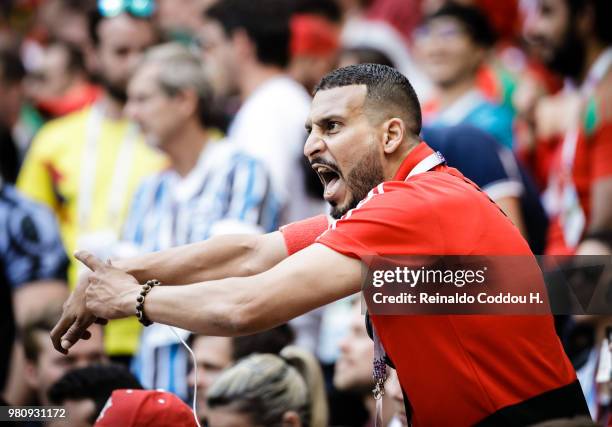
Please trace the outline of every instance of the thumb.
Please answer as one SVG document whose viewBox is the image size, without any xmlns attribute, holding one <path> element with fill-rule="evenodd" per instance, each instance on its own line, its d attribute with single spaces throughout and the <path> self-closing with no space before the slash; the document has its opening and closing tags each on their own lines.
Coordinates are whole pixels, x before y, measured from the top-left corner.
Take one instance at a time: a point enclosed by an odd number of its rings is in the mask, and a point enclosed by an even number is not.
<svg viewBox="0 0 612 427">
<path fill-rule="evenodd" d="M 95 272 L 104 268 L 105 264 L 98 258 L 94 255 L 87 251 L 78 251 L 74 253 L 75 258 L 77 259 L 91 270 Z"/>
</svg>

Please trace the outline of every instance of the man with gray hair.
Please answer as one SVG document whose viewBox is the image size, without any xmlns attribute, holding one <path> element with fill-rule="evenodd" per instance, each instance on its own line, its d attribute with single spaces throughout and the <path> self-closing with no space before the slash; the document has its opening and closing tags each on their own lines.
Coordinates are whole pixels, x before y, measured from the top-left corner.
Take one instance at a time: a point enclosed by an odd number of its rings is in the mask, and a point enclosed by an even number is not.
<svg viewBox="0 0 612 427">
<path fill-rule="evenodd" d="M 279 205 L 273 192 L 267 170 L 261 162 L 243 153 L 232 144 L 212 138 L 207 129 L 211 91 L 199 58 L 183 46 L 176 44 L 165 44 L 149 50 L 128 86 L 127 115 L 139 125 L 148 142 L 166 153 L 170 161 L 170 168 L 145 180 L 136 193 L 122 235 L 122 241 L 116 253 L 119 257 L 135 253 L 156 251 L 203 240 L 217 234 L 268 232 L 278 227 Z M 139 352 L 134 361 L 135 371 L 145 388 L 163 388 L 182 397 L 187 397 L 187 356 L 177 339 L 167 327 L 157 325 L 146 330 L 142 337 Z"/>
</svg>

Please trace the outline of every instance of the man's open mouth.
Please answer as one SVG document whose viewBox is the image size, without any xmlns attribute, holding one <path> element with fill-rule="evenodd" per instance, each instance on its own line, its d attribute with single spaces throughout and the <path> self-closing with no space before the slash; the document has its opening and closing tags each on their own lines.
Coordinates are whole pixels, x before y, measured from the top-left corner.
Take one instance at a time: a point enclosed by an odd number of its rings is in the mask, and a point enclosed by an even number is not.
<svg viewBox="0 0 612 427">
<path fill-rule="evenodd" d="M 324 187 L 324 197 L 327 199 L 332 197 L 340 187 L 341 176 L 339 172 L 331 166 L 319 164 L 313 164 L 312 166 L 322 183 Z"/>
</svg>

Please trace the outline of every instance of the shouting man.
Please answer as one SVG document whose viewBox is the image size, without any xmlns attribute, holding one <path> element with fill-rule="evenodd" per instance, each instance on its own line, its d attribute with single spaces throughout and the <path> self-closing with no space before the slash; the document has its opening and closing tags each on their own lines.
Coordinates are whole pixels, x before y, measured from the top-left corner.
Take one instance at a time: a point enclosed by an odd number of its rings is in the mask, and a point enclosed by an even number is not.
<svg viewBox="0 0 612 427">
<path fill-rule="evenodd" d="M 92 270 L 88 284 L 78 287 L 65 306 L 65 314 L 51 335 L 57 349 L 64 352 L 85 333 L 85 328 L 97 318 L 119 318 L 133 315 L 137 309 L 144 322 L 166 323 L 210 335 L 240 335 L 268 329 L 310 310 L 360 291 L 362 280 L 362 261 L 373 255 L 532 255 L 516 227 L 489 198 L 419 139 L 421 116 L 418 100 L 408 80 L 396 70 L 382 65 L 365 64 L 341 68 L 325 76 L 317 87 L 306 126 L 309 136 L 303 151 L 325 185 L 324 195 L 336 219 L 328 226 L 324 216 L 291 224 L 278 232 L 258 237 L 227 236 L 110 265 L 83 251 L 76 256 Z M 407 412 L 414 426 L 527 425 L 540 421 L 586 413 L 586 406 L 574 371 L 556 337 L 551 316 L 537 316 L 385 316 L 372 314 L 371 321 L 389 360 L 395 365 L 407 404 Z M 182 286 L 140 286 L 153 278 L 165 284 L 193 283 Z"/>
</svg>

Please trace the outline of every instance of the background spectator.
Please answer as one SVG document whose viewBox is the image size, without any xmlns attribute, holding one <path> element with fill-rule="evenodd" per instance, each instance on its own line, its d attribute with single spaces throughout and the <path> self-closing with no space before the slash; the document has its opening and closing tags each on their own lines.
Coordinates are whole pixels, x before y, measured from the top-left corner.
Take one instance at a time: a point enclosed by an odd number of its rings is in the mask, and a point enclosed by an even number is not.
<svg viewBox="0 0 612 427">
<path fill-rule="evenodd" d="M 450 126 L 464 123 L 468 123 L 480 128 L 491 134 L 500 143 L 509 148 L 513 146 L 512 126 L 513 116 L 512 111 L 487 99 L 485 94 L 477 86 L 477 76 L 488 56 L 495 37 L 484 15 L 477 8 L 449 5 L 426 17 L 424 25 L 420 28 L 417 37 L 417 48 L 423 60 L 424 70 L 433 82 L 436 90 L 433 98 L 423 105 L 423 123 L 435 126 Z"/>
<path fill-rule="evenodd" d="M 245 426 L 271 425 L 282 424 L 299 427 L 305 425 L 313 427 L 322 427 L 327 425 L 327 408 L 322 376 L 316 360 L 313 356 L 303 350 L 293 347 L 287 347 L 277 356 L 269 354 L 252 355 L 240 361 L 221 375 L 208 392 L 209 422 L 211 427 L 232 423 Z"/>
<path fill-rule="evenodd" d="M 255 3 L 249 0 L 221 0 L 208 9 L 206 13 L 208 23 L 206 33 L 214 33 L 218 42 L 212 47 L 204 48 L 205 61 L 209 61 L 214 69 L 225 74 L 226 89 L 238 91 L 243 102 L 228 131 L 228 139 L 249 154 L 263 161 L 270 171 L 273 185 L 284 207 L 280 222 L 282 224 L 325 212 L 325 207 L 321 195 L 314 197 L 307 190 L 308 176 L 314 173 L 305 166 L 303 147 L 306 136 L 304 125 L 309 109 L 310 97 L 303 87 L 286 74 L 290 58 L 290 25 L 291 9 L 285 0 L 265 0 Z M 296 333 L 296 344 L 314 352 L 320 326 L 320 310 L 294 319 L 291 323 Z M 224 32 L 219 35 L 219 23 Z"/>
<path fill-rule="evenodd" d="M 24 96 L 22 82 L 25 75 L 25 71 L 18 53 L 5 48 L 0 49 L 0 92 L 2 95 L 0 98 L 0 173 L 3 180 L 9 183 L 15 183 L 21 162 L 21 158 L 18 146 L 13 134 L 19 118 Z"/>
<path fill-rule="evenodd" d="M 121 389 L 142 389 L 142 387 L 134 376 L 124 367 L 120 365 L 94 365 L 69 371 L 55 383 L 51 387 L 48 392 L 49 401 L 54 405 L 59 405 L 65 408 L 69 418 L 69 426 L 80 427 L 91 427 L 114 390 Z"/>
<path fill-rule="evenodd" d="M 43 48 L 40 57 L 35 64 L 31 64 L 26 87 L 28 96 L 35 104 L 41 114 L 46 118 L 55 118 L 76 111 L 93 103 L 100 96 L 100 89 L 89 82 L 89 77 L 82 51 L 78 47 L 62 41 L 53 41 Z"/>
<path fill-rule="evenodd" d="M 0 313 L 0 347 L 0 387 L 4 392 L 6 399 L 13 403 L 24 402 L 31 391 L 23 381 L 25 359 L 23 349 L 22 340 L 15 336 L 16 328 L 22 327 L 28 318 L 46 310 L 50 306 L 59 306 L 68 294 L 66 283 L 67 258 L 60 240 L 59 231 L 54 217 L 44 207 L 24 198 L 11 186 L 3 182 L 0 175 L 0 302 L 2 306 Z"/>
<path fill-rule="evenodd" d="M 174 246 L 198 242 L 219 234 L 268 232 L 277 229 L 280 213 L 279 201 L 274 191 L 268 171 L 263 163 L 242 151 L 236 144 L 215 140 L 208 129 L 211 90 L 204 74 L 200 59 L 183 46 L 175 43 L 158 46 L 151 49 L 129 83 L 126 113 L 139 126 L 147 140 L 166 154 L 169 160 L 169 168 L 146 179 L 136 191 L 121 237 L 116 257 L 167 249 Z M 143 331 L 136 360 L 138 377 L 147 388 L 162 388 L 186 399 L 187 353 L 180 342 L 165 325 L 153 325 Z M 155 374 L 173 366 L 177 379 Z M 184 339 L 188 337 L 188 331 L 181 331 Z"/>
<path fill-rule="evenodd" d="M 105 354 L 102 329 L 99 325 L 94 325 L 89 329 L 90 338 L 81 342 L 74 346 L 75 351 L 71 351 L 70 355 L 63 355 L 54 349 L 49 339 L 49 334 L 59 318 L 61 311 L 61 306 L 47 308 L 26 321 L 21 332 L 26 357 L 25 380 L 36 392 L 37 403 L 41 405 L 49 405 L 48 391 L 51 386 L 70 370 L 100 363 L 108 363 L 108 358 Z"/>
<path fill-rule="evenodd" d="M 114 427 L 120 425 L 126 427 L 135 427 L 139 426 L 158 427 L 174 426 L 179 427 L 193 427 L 197 426 L 194 415 L 189 407 L 176 396 L 170 393 L 161 391 L 124 389 L 114 391 L 104 407 L 94 425 L 96 427 Z"/>
<path fill-rule="evenodd" d="M 608 202 L 612 196 L 612 170 L 607 160 L 612 154 L 612 118 L 609 107 L 612 97 L 611 85 L 612 77 L 612 32 L 604 16 L 610 16 L 612 9 L 610 2 L 595 0 L 580 2 L 565 0 L 539 2 L 525 22 L 525 33 L 548 66 L 568 79 L 565 90 L 553 98 L 542 100 L 536 108 L 536 126 L 538 135 L 543 139 L 554 138 L 564 142 L 557 144 L 551 163 L 551 173 L 544 199 L 546 207 L 552 220 L 547 249 L 550 254 L 588 253 L 605 250 L 610 254 L 610 248 L 597 239 L 598 233 L 607 234 L 612 228 L 612 211 Z"/>
<path fill-rule="evenodd" d="M 240 359 L 258 353 L 280 354 L 281 350 L 293 342 L 294 337 L 293 332 L 288 325 L 282 325 L 268 331 L 252 335 L 232 338 L 195 335 L 191 337 L 191 344 L 196 360 L 196 366 L 191 368 L 188 379 L 190 389 L 197 386 L 197 402 L 198 416 L 202 424 L 206 422 L 208 413 L 207 400 L 207 392 L 224 370 Z"/>
<path fill-rule="evenodd" d="M 367 332 L 364 317 L 361 312 L 361 300 L 357 298 L 353 300 L 349 332 L 340 343 L 341 354 L 336 364 L 334 375 L 334 386 L 339 390 L 352 393 L 360 397 L 369 415 L 369 421 L 364 425 L 373 425 L 376 417 L 376 402 L 372 393 L 375 383 L 372 373 L 372 360 L 374 360 L 374 349 L 370 338 Z M 388 426 L 391 422 L 396 410 L 388 394 L 382 397 L 383 401 L 382 426 Z"/>
<path fill-rule="evenodd" d="M 101 98 L 91 107 L 68 115 L 47 124 L 37 135 L 27 155 L 18 179 L 18 188 L 26 195 L 50 207 L 57 216 L 66 250 L 71 255 L 77 247 L 86 247 L 102 256 L 109 256 L 117 239 L 134 192 L 143 177 L 162 167 L 165 159 L 145 145 L 136 128 L 123 117 L 127 81 L 145 50 L 157 41 L 157 33 L 149 18 L 134 15 L 138 12 L 127 7 L 121 14 L 106 17 L 97 12 L 90 16 L 90 30 L 99 63 L 98 73 L 104 88 Z M 112 322 L 107 329 L 107 350 L 114 356 L 129 356 L 135 351 L 140 327 L 134 318 L 127 321 Z M 72 258 L 68 278 L 72 286 L 77 282 L 77 262 Z"/>
</svg>

